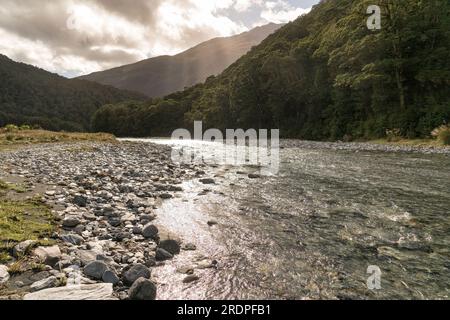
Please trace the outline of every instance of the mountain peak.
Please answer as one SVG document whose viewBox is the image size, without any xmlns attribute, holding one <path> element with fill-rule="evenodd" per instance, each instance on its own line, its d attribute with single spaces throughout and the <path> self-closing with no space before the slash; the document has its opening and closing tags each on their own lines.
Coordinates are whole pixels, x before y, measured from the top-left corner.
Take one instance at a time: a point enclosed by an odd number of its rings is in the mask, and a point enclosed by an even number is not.
<svg viewBox="0 0 450 320">
<path fill-rule="evenodd" d="M 185 51 L 173 56 L 161 56 L 148 59 L 138 62 L 104 71 L 93 73 L 80 78 L 119 88 L 140 92 L 150 97 L 161 97 L 205 81 L 208 77 L 219 74 L 255 46 L 259 44 L 269 35 L 283 25 L 271 23 L 231 37 L 219 37 L 199 44 Z"/>
</svg>

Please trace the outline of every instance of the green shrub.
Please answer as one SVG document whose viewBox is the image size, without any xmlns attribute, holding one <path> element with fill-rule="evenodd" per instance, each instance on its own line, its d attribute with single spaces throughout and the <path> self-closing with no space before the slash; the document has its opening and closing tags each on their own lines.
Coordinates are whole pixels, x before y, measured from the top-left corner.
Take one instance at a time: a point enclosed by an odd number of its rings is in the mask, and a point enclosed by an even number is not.
<svg viewBox="0 0 450 320">
<path fill-rule="evenodd" d="M 24 130 L 31 130 L 31 126 L 27 125 L 21 125 L 19 129 L 19 130 L 23 131 Z"/>
<path fill-rule="evenodd" d="M 10 124 L 9 124 L 5 126 L 5 131 L 8 132 L 14 132 L 19 130 L 19 129 L 16 125 Z"/>
</svg>

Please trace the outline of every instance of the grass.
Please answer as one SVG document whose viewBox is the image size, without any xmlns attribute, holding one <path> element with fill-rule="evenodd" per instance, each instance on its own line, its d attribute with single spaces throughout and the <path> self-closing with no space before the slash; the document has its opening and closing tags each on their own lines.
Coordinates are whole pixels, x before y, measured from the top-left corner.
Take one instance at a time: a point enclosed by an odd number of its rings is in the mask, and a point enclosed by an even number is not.
<svg viewBox="0 0 450 320">
<path fill-rule="evenodd" d="M 0 263 L 6 262 L 10 260 L 10 253 L 15 244 L 22 241 L 29 240 L 34 240 L 39 241 L 39 245 L 47 245 L 52 244 L 48 239 L 56 229 L 56 219 L 51 212 L 48 206 L 37 200 L 15 201 L 0 199 Z"/>
<path fill-rule="evenodd" d="M 14 191 L 18 193 L 24 193 L 27 191 L 26 188 L 20 185 L 15 184 L 11 183 L 8 183 L 0 179 L 0 196 L 2 196 L 9 191 Z"/>
<path fill-rule="evenodd" d="M 56 132 L 41 130 L 7 130 L 4 128 L 0 128 L 0 149 L 4 149 L 11 146 L 29 144 L 48 143 L 67 142 L 88 141 L 111 142 L 117 141 L 113 135 L 104 133 L 78 133 Z"/>
</svg>

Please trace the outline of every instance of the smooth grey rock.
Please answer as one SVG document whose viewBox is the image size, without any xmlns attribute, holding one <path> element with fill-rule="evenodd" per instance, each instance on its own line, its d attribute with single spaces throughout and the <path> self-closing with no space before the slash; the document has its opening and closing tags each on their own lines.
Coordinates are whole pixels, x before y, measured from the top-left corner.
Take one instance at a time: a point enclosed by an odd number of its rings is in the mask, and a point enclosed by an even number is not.
<svg viewBox="0 0 450 320">
<path fill-rule="evenodd" d="M 97 260 L 97 255 L 100 253 L 95 250 L 77 250 L 75 254 L 80 260 L 82 265 L 85 266 L 92 262 Z"/>
<path fill-rule="evenodd" d="M 143 228 L 142 233 L 143 236 L 148 239 L 156 239 L 158 235 L 159 231 L 157 227 L 155 225 L 149 224 Z"/>
<path fill-rule="evenodd" d="M 1 285 L 7 282 L 10 278 L 9 272 L 8 271 L 8 267 L 4 265 L 0 265 L 0 285 Z"/>
<path fill-rule="evenodd" d="M 59 285 L 59 281 L 55 276 L 51 276 L 51 277 L 35 282 L 30 286 L 31 291 L 34 292 L 39 291 L 50 288 L 53 288 Z"/>
<path fill-rule="evenodd" d="M 150 279 L 151 275 L 151 270 L 144 265 L 142 264 L 136 264 L 123 274 L 123 280 L 126 285 L 131 286 L 137 279 L 141 278 Z"/>
<path fill-rule="evenodd" d="M 84 285 L 78 285 L 47 289 L 33 293 L 28 294 L 24 296 L 24 300 L 50 300 L 61 301 L 96 300 L 117 300 L 113 295 L 113 284 L 101 283 L 100 284 Z"/>
<path fill-rule="evenodd" d="M 179 241 L 172 239 L 161 240 L 158 246 L 159 248 L 163 249 L 173 255 L 179 254 L 181 250 L 181 247 Z"/>
<path fill-rule="evenodd" d="M 85 275 L 93 279 L 100 280 L 102 279 L 104 273 L 108 270 L 108 266 L 104 262 L 100 261 L 93 261 L 84 267 L 83 272 L 84 270 Z"/>
<path fill-rule="evenodd" d="M 64 242 L 69 243 L 75 245 L 79 245 L 84 242 L 84 238 L 76 234 L 65 234 L 67 235 L 62 235 L 61 238 Z"/>
<path fill-rule="evenodd" d="M 197 275 L 188 275 L 188 276 L 184 278 L 183 283 L 187 284 L 190 283 L 197 281 L 200 279 Z"/>
<path fill-rule="evenodd" d="M 37 248 L 33 251 L 33 255 L 37 257 L 42 262 L 47 265 L 54 266 L 60 261 L 62 255 L 59 246 L 55 245 L 56 246 L 46 247 L 42 247 L 42 246 Z"/>
<path fill-rule="evenodd" d="M 66 217 L 63 221 L 62 223 L 63 227 L 70 228 L 74 228 L 78 226 L 81 222 L 79 218 L 75 217 Z"/>
<path fill-rule="evenodd" d="M 156 298 L 157 292 L 157 288 L 155 284 L 151 281 L 145 278 L 140 278 L 136 280 L 132 286 L 129 291 L 129 298 L 132 300 L 155 300 Z"/>
<path fill-rule="evenodd" d="M 158 261 L 164 261 L 169 260 L 173 258 L 173 255 L 167 251 L 161 248 L 157 248 L 155 258 Z"/>
<path fill-rule="evenodd" d="M 112 271 L 108 270 L 103 274 L 102 280 L 106 283 L 110 283 L 114 285 L 118 284 L 120 281 L 119 277 Z"/>
</svg>

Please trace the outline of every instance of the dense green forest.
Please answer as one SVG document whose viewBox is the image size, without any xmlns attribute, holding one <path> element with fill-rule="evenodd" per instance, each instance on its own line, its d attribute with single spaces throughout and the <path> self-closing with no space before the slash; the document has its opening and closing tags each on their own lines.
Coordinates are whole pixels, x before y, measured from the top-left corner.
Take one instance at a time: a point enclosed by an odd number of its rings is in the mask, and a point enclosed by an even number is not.
<svg viewBox="0 0 450 320">
<path fill-rule="evenodd" d="M 450 121 L 449 78 L 450 37 L 449 0 L 341 0 L 336 1 L 323 1 L 308 14 L 287 25 L 269 37 L 217 77 L 210 77 L 205 83 L 161 99 L 156 99 L 143 103 L 127 103 L 105 106 L 94 115 L 93 125 L 96 130 L 110 132 L 123 136 L 153 136 L 170 135 L 173 129 L 181 127 L 190 128 L 194 120 L 204 120 L 204 127 L 224 128 L 280 128 L 282 136 L 309 139 L 347 139 L 384 137 L 387 129 L 394 129 L 409 138 L 429 136 L 432 129 Z M 382 29 L 369 31 L 366 23 L 368 18 L 367 9 L 372 4 L 380 5 L 382 13 Z"/>
<path fill-rule="evenodd" d="M 0 128 L 6 124 L 29 125 L 36 125 L 49 130 L 84 131 L 89 131 L 92 115 L 98 108 L 106 104 L 115 103 L 132 99 L 137 100 L 145 100 L 144 95 L 128 92 L 86 81 L 78 80 L 70 80 L 23 63 L 17 63 L 0 54 Z"/>
</svg>

